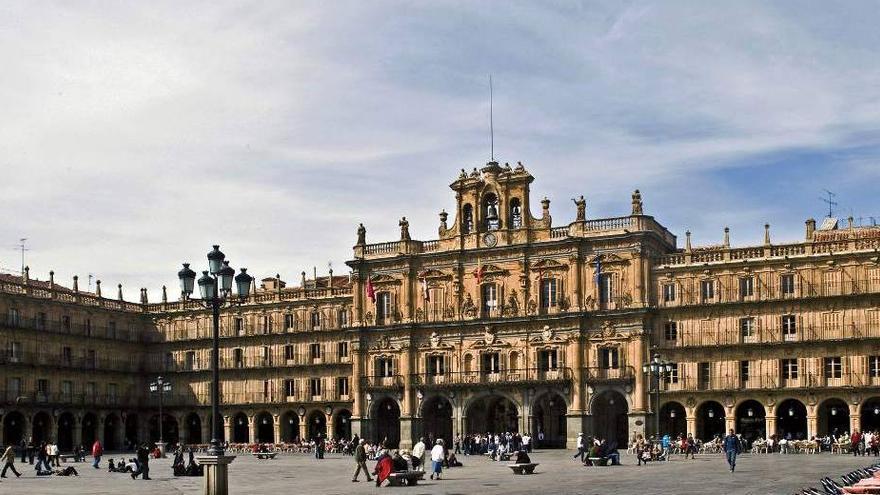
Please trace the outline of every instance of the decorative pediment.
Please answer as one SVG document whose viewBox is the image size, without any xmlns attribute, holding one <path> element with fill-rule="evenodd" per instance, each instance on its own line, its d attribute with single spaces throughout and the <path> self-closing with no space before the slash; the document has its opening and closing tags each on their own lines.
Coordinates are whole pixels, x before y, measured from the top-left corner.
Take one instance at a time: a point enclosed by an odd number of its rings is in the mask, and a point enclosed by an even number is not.
<svg viewBox="0 0 880 495">
<path fill-rule="evenodd" d="M 549 325 L 545 325 L 542 330 L 540 334 L 533 337 L 529 340 L 530 343 L 535 344 L 562 343 L 566 343 L 566 339 L 558 335 Z"/>
<path fill-rule="evenodd" d="M 400 280 L 396 279 L 390 275 L 382 274 L 378 274 L 373 276 L 369 279 L 373 285 L 382 285 L 401 284 Z"/>
<path fill-rule="evenodd" d="M 587 259 L 587 262 L 592 265 L 595 265 L 598 259 L 602 265 L 628 264 L 629 260 L 625 259 L 614 253 L 600 253 Z"/>
<path fill-rule="evenodd" d="M 425 350 L 453 350 L 456 348 L 452 345 L 443 342 L 443 338 L 436 332 L 432 332 L 432 333 L 428 342 L 424 342 L 419 345 L 419 348 Z"/>
<path fill-rule="evenodd" d="M 589 338 L 594 341 L 599 340 L 621 340 L 629 338 L 629 333 L 621 330 L 609 321 L 605 321 L 600 328 L 596 329 L 591 333 Z"/>
<path fill-rule="evenodd" d="M 442 271 L 434 269 L 428 269 L 418 274 L 418 278 L 427 280 L 428 282 L 444 280 L 448 280 L 452 278 L 452 275 L 444 273 Z"/>
<path fill-rule="evenodd" d="M 567 265 L 563 264 L 556 260 L 552 259 L 544 259 L 537 262 L 532 265 L 532 269 L 538 271 L 544 272 L 545 271 L 559 270 L 563 270 L 567 269 Z"/>
<path fill-rule="evenodd" d="M 509 271 L 492 264 L 484 264 L 481 268 L 484 276 L 505 276 L 509 274 Z"/>
<path fill-rule="evenodd" d="M 397 350 L 398 346 L 393 345 L 388 335 L 384 335 L 379 337 L 376 341 L 369 349 L 374 352 L 384 352 L 393 351 Z"/>
</svg>

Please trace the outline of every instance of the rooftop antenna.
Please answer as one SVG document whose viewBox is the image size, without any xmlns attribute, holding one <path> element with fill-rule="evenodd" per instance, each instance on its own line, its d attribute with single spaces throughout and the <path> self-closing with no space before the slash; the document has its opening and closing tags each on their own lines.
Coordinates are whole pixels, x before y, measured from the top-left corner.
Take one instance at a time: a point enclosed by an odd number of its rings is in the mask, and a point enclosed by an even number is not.
<svg viewBox="0 0 880 495">
<path fill-rule="evenodd" d="M 18 244 L 15 249 L 20 250 L 21 254 L 21 273 L 23 274 L 26 266 L 25 261 L 25 252 L 30 250 L 26 246 L 26 242 L 29 238 L 20 238 Z"/>
<path fill-rule="evenodd" d="M 489 78 L 490 100 L 490 158 L 493 163 L 494 161 L 494 134 L 493 111 L 493 92 L 492 77 L 490 73 Z"/>
<path fill-rule="evenodd" d="M 838 205 L 838 202 L 834 200 L 837 194 L 833 192 L 826 189 L 822 190 L 827 194 L 828 198 L 820 198 L 821 201 L 825 202 L 828 206 L 828 216 L 829 218 L 833 217 L 833 208 Z"/>
</svg>

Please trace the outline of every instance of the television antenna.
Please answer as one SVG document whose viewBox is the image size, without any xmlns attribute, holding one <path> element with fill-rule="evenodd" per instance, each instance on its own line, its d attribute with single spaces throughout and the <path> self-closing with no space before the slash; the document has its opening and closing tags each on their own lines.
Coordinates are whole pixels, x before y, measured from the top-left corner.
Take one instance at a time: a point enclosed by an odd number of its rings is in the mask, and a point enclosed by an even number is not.
<svg viewBox="0 0 880 495">
<path fill-rule="evenodd" d="M 23 274 L 26 266 L 25 261 L 25 252 L 31 250 L 25 246 L 28 238 L 20 238 L 18 244 L 13 249 L 20 250 L 21 254 L 21 273 Z"/>
<path fill-rule="evenodd" d="M 835 201 L 836 193 L 826 189 L 823 189 L 827 196 L 827 198 L 820 198 L 821 201 L 825 202 L 828 206 L 828 213 L 827 217 L 833 217 L 833 208 L 839 204 Z"/>
</svg>

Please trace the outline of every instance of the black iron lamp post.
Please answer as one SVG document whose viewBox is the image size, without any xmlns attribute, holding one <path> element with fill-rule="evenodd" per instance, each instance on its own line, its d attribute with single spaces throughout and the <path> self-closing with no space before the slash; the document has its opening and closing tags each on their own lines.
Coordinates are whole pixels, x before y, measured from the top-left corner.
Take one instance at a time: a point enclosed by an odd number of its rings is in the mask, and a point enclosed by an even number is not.
<svg viewBox="0 0 880 495">
<path fill-rule="evenodd" d="M 163 405 L 165 392 L 170 392 L 172 387 L 171 383 L 167 381 L 160 375 L 155 381 L 150 383 L 149 387 L 151 393 L 158 393 L 159 401 L 159 418 L 158 422 L 159 430 L 159 439 L 158 446 L 162 457 L 165 457 L 165 446 L 163 428 Z"/>
<path fill-rule="evenodd" d="M 642 367 L 643 373 L 650 376 L 653 386 L 652 391 L 655 397 L 655 408 L 654 412 L 655 422 L 655 433 L 658 439 L 660 438 L 660 391 L 661 381 L 672 374 L 673 368 L 674 370 L 677 364 L 670 362 L 661 360 L 660 355 L 655 353 L 649 363 L 645 363 Z"/>
<path fill-rule="evenodd" d="M 241 305 L 249 295 L 253 277 L 247 274 L 247 269 L 243 267 L 238 275 L 225 259 L 225 255 L 219 250 L 219 245 L 214 245 L 212 251 L 207 254 L 209 271 L 202 271 L 202 275 L 197 281 L 201 298 L 199 302 L 205 307 L 212 310 L 213 320 L 213 333 L 212 338 L 213 350 L 211 358 L 212 378 L 211 394 L 212 410 L 212 437 L 207 455 L 199 460 L 210 469 L 216 468 L 215 476 L 206 476 L 206 495 L 224 495 L 228 493 L 227 466 L 233 457 L 224 456 L 224 449 L 220 440 L 221 432 L 219 360 L 219 320 L 221 307 Z M 178 273 L 183 300 L 188 300 L 192 294 L 194 289 L 196 273 L 190 268 L 188 263 L 183 263 L 183 269 Z M 233 296 L 232 289 L 233 281 L 236 286 L 238 296 Z"/>
</svg>

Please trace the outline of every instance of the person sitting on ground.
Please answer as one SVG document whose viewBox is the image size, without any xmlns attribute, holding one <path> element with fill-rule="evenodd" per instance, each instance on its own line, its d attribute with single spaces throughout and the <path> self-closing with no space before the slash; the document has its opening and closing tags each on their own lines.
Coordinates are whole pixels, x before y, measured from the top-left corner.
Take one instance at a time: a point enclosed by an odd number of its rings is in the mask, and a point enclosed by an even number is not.
<svg viewBox="0 0 880 495">
<path fill-rule="evenodd" d="M 447 467 L 461 467 L 462 463 L 458 460 L 454 452 L 450 451 L 446 459 Z"/>
<path fill-rule="evenodd" d="M 526 450 L 521 450 L 517 452 L 516 457 L 516 464 L 530 464 L 531 460 Z"/>
<path fill-rule="evenodd" d="M 113 458 L 110 458 L 108 462 L 108 472 L 113 473 L 113 472 L 117 472 L 117 469 Z"/>
<path fill-rule="evenodd" d="M 614 439 L 604 445 L 603 457 L 607 457 L 611 461 L 611 465 L 620 465 L 620 455 L 618 449 L 618 444 Z"/>
<path fill-rule="evenodd" d="M 376 483 L 376 487 L 380 487 L 381 485 L 388 477 L 393 470 L 393 461 L 391 456 L 386 453 L 381 454 L 377 459 L 377 463 L 373 474 L 375 475 Z"/>
<path fill-rule="evenodd" d="M 391 456 L 392 457 L 393 469 L 395 472 L 408 471 L 408 464 L 406 460 L 402 456 L 399 451 L 393 449 Z"/>
<path fill-rule="evenodd" d="M 53 471 L 54 475 L 59 476 L 77 476 L 78 478 L 78 473 L 76 469 L 72 466 L 68 466 L 63 469 L 57 469 Z"/>
</svg>

